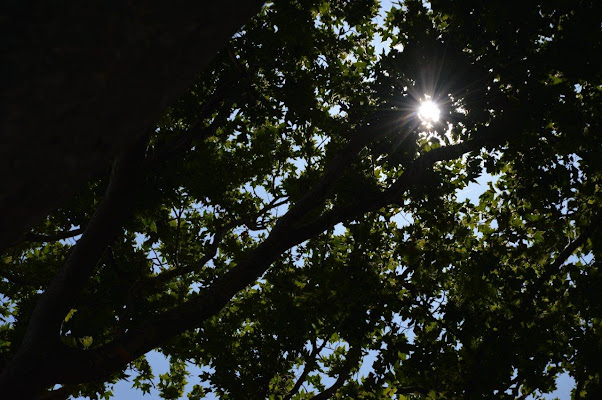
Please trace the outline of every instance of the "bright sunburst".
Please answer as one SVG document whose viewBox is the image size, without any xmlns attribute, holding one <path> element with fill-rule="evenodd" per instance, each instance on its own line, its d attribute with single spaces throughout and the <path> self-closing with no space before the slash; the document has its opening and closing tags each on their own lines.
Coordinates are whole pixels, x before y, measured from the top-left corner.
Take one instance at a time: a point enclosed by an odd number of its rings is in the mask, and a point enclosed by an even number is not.
<svg viewBox="0 0 602 400">
<path fill-rule="evenodd" d="M 440 116 L 440 110 L 436 103 L 430 100 L 422 102 L 419 108 L 418 113 L 419 117 L 427 124 L 431 124 L 438 121 Z"/>
</svg>

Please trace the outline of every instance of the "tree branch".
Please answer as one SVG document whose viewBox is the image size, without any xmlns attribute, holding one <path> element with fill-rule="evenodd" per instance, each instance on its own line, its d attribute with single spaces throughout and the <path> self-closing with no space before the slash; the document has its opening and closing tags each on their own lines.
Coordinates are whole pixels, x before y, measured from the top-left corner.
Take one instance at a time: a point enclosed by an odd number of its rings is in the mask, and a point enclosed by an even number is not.
<svg viewBox="0 0 602 400">
<path fill-rule="evenodd" d="M 0 375 L 0 387 L 15 388 L 21 398 L 28 398 L 34 395 L 27 392 L 40 389 L 13 384 L 17 382 L 23 384 L 29 379 L 33 380 L 42 368 L 48 368 L 47 363 L 53 364 L 53 357 L 59 357 L 58 353 L 62 347 L 59 337 L 60 327 L 64 317 L 79 296 L 86 282 L 106 248 L 121 228 L 123 221 L 128 216 L 129 206 L 133 200 L 133 194 L 139 180 L 148 139 L 144 138 L 128 149 L 115 161 L 107 190 L 94 215 L 85 230 L 82 237 L 75 246 L 61 269 L 36 304 L 23 340 L 15 356 Z M 47 371 L 43 375 L 50 380 L 53 374 Z"/>
<path fill-rule="evenodd" d="M 200 259 L 198 263 L 185 266 L 184 267 L 168 269 L 149 279 L 153 287 L 165 283 L 174 278 L 180 276 L 199 270 L 206 265 L 209 261 L 213 259 L 217 253 L 218 247 L 226 233 L 239 224 L 237 220 L 236 223 L 231 223 L 219 229 L 214 235 L 213 241 L 205 255 Z"/>
<path fill-rule="evenodd" d="M 464 154 L 481 149 L 481 143 L 474 141 L 470 141 L 460 144 L 439 148 L 423 154 L 411 163 L 406 170 L 397 181 L 388 189 L 376 195 L 368 197 L 363 196 L 358 200 L 350 205 L 338 207 L 328 211 L 313 220 L 298 227 L 298 230 L 302 231 L 305 236 L 311 236 L 325 230 L 339 222 L 350 219 L 369 212 L 377 210 L 387 205 L 396 203 L 404 190 L 415 184 L 422 184 L 426 183 L 426 177 L 424 173 L 427 169 L 431 168 L 435 162 L 449 160 L 457 158 Z M 357 192 L 359 197 L 362 188 Z"/>
<path fill-rule="evenodd" d="M 29 232 L 24 234 L 16 240 L 10 243 L 6 246 L 7 248 L 15 246 L 25 242 L 54 242 L 60 240 L 67 239 L 78 235 L 83 233 L 84 229 L 80 228 L 72 230 L 50 234 L 45 234 Z"/>
<path fill-rule="evenodd" d="M 348 379 L 352 369 L 356 366 L 359 359 L 361 355 L 361 346 L 352 345 L 349 350 L 342 370 L 334 384 L 328 388 L 324 391 L 311 398 L 311 400 L 326 400 L 333 396 L 343 385 L 347 379 Z"/>
<path fill-rule="evenodd" d="M 312 351 L 307 360 L 303 371 L 297 380 L 294 386 L 284 398 L 283 400 L 290 400 L 298 392 L 310 373 L 313 369 L 316 364 L 316 357 L 322 350 L 325 346 L 327 342 L 325 339 L 322 344 L 317 347 L 315 343 L 312 347 Z"/>
<path fill-rule="evenodd" d="M 212 136 L 215 132 L 217 128 L 229 114 L 231 110 L 227 107 L 223 106 L 213 120 L 209 125 L 204 125 L 205 119 L 209 117 L 210 113 L 214 109 L 208 110 L 204 113 L 202 118 L 200 118 L 185 132 L 177 136 L 156 153 L 147 159 L 148 169 L 153 169 L 157 165 L 174 158 L 176 156 L 190 149 L 193 140 L 197 139 L 202 141 Z"/>
<path fill-rule="evenodd" d="M 390 110 L 377 112 L 371 120 L 366 126 L 362 127 L 346 146 L 340 151 L 327 166 L 324 173 L 318 182 L 303 195 L 279 221 L 278 225 L 285 226 L 305 215 L 321 203 L 325 197 L 332 188 L 333 183 L 337 181 L 340 177 L 345 168 L 349 167 L 355 160 L 358 153 L 367 145 L 376 139 L 400 130 L 398 119 L 391 118 Z"/>
<path fill-rule="evenodd" d="M 396 388 L 396 394 L 404 394 L 419 393 L 424 395 L 428 395 L 429 390 L 423 387 L 417 386 L 406 386 L 404 387 L 400 387 Z"/>
<path fill-rule="evenodd" d="M 534 290 L 538 293 L 546 282 L 550 280 L 553 274 L 558 273 L 562 267 L 562 266 L 575 251 L 584 244 L 587 239 L 594 233 L 602 222 L 602 210 L 598 210 L 594 215 L 586 228 L 582 230 L 578 237 L 566 245 L 537 281 L 534 286 Z"/>
<path fill-rule="evenodd" d="M 67 400 L 71 395 L 71 390 L 64 386 L 57 389 L 49 391 L 44 393 L 40 396 L 39 400 Z"/>
<path fill-rule="evenodd" d="M 59 232 L 52 234 L 28 233 L 23 236 L 23 241 L 38 242 L 52 242 L 69 238 L 82 234 L 85 230 L 81 228 L 77 228 L 69 231 Z"/>
<path fill-rule="evenodd" d="M 526 121 L 524 110 L 517 109 L 515 113 L 512 108 L 498 121 L 483 129 L 476 138 L 453 145 L 436 148 L 420 155 L 410 163 L 401 176 L 391 187 L 377 195 L 367 197 L 362 195 L 362 187 L 358 191 L 358 200 L 350 205 L 333 209 L 299 227 L 299 230 L 303 231 L 305 235 L 311 235 L 322 232 L 337 223 L 371 211 L 377 210 L 390 204 L 396 204 L 402 193 L 413 185 L 420 184 L 425 185 L 427 177 L 424 173 L 433 166 L 436 162 L 452 160 L 485 147 L 500 145 L 504 143 L 513 135 L 508 133 L 521 128 L 513 124 L 515 120 Z"/>
<path fill-rule="evenodd" d="M 221 242 L 226 234 L 232 229 L 240 225 L 245 225 L 253 230 L 260 229 L 256 222 L 257 220 L 271 210 L 287 203 L 287 200 L 278 201 L 282 199 L 277 197 L 260 210 L 253 216 L 232 221 L 217 230 L 206 254 L 202 257 L 198 263 L 178 268 L 174 268 L 163 271 L 154 278 L 150 278 L 149 282 L 152 282 L 152 286 L 155 287 L 159 284 L 167 282 L 173 278 L 197 271 L 204 267 L 208 262 L 214 258 Z"/>
</svg>

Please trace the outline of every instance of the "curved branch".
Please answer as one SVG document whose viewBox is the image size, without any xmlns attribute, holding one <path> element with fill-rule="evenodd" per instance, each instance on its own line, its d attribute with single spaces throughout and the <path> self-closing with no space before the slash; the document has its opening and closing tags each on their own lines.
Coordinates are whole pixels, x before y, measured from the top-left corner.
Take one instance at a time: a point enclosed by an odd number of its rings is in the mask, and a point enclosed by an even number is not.
<svg viewBox="0 0 602 400">
<path fill-rule="evenodd" d="M 322 350 L 325 346 L 327 342 L 325 339 L 320 346 L 313 345 L 312 351 L 309 356 L 302 373 L 297 380 L 294 386 L 284 398 L 283 400 L 290 400 L 299 390 L 307 378 L 309 374 L 313 369 L 316 364 L 316 357 Z"/>
<path fill-rule="evenodd" d="M 217 231 L 209 248 L 205 255 L 195 264 L 182 267 L 169 269 L 162 272 L 149 280 L 153 286 L 167 282 L 173 278 L 193 272 L 198 271 L 214 258 L 217 253 L 218 248 L 225 235 L 232 229 L 240 225 L 245 225 L 252 230 L 264 229 L 257 224 L 257 219 L 263 216 L 271 210 L 287 203 L 289 200 L 282 200 L 282 197 L 277 197 L 260 210 L 254 215 L 248 218 L 237 219 L 226 224 Z"/>
<path fill-rule="evenodd" d="M 456 144 L 437 148 L 422 154 L 410 163 L 399 179 L 386 190 L 374 196 L 369 197 L 361 196 L 362 187 L 358 192 L 359 200 L 350 205 L 333 209 L 299 227 L 299 230 L 303 231 L 305 235 L 312 235 L 322 232 L 337 223 L 371 211 L 377 210 L 388 205 L 396 203 L 403 192 L 413 185 L 427 183 L 427 172 L 436 162 L 452 160 L 481 149 L 506 143 L 512 132 L 521 128 L 513 125 L 515 120 L 528 121 L 523 110 L 517 110 L 511 109 L 498 121 L 482 129 L 477 138 Z"/>
<path fill-rule="evenodd" d="M 29 398 L 28 390 L 39 390 L 39 388 L 15 385 L 15 381 L 24 384 L 28 379 L 40 381 L 37 376 L 39 368 L 44 368 L 62 347 L 59 338 L 59 330 L 64 317 L 78 297 L 101 256 L 120 229 L 129 211 L 129 206 L 133 201 L 136 184 L 139 181 L 148 139 L 144 138 L 128 149 L 115 161 L 107 190 L 94 215 L 66 261 L 37 303 L 30 320 L 23 340 L 15 356 L 0 375 L 0 387 L 15 389 L 15 393 L 23 391 L 18 397 Z M 52 379 L 49 375 L 45 379 Z"/>
<path fill-rule="evenodd" d="M 16 2 L 2 8 L 3 28 L 22 32 L 4 45 L 1 53 L 3 73 L 1 125 L 3 129 L 0 156 L 3 186 L 0 190 L 0 250 L 60 206 L 89 179 L 107 166 L 107 162 L 151 129 L 165 108 L 176 101 L 210 63 L 235 32 L 260 11 L 264 0 L 237 0 L 229 2 L 184 1 L 170 2 L 169 8 L 159 2 L 119 2 L 108 8 L 106 1 L 91 1 L 84 3 L 71 3 L 69 13 L 38 3 Z M 43 26 L 33 15 L 43 15 Z M 78 24 L 73 24 L 73 16 L 77 16 Z"/>
<path fill-rule="evenodd" d="M 332 397 L 343 386 L 345 382 L 349 377 L 353 368 L 356 366 L 359 359 L 361 355 L 361 346 L 352 345 L 349 350 L 342 370 L 334 384 L 328 388 L 324 391 L 311 398 L 311 400 L 326 400 Z"/>
</svg>

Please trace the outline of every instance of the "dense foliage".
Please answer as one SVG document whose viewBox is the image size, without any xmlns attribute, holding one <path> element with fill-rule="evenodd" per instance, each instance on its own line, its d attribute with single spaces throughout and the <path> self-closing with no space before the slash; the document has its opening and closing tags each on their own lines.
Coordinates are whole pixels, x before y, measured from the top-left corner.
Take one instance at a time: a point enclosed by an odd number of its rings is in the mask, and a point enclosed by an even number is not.
<svg viewBox="0 0 602 400">
<path fill-rule="evenodd" d="M 514 8 L 503 2 L 433 0 L 429 3 L 409 0 L 393 6 L 386 14 L 376 1 L 292 1 L 271 2 L 234 38 L 177 104 L 169 108 L 147 139 L 115 162 L 112 172 L 89 183 L 68 205 L 50 214 L 45 223 L 1 256 L 2 325 L 0 329 L 0 355 L 5 368 L 30 361 L 49 399 L 72 396 L 110 397 L 110 384 L 127 377 L 141 391 L 151 391 L 154 374 L 143 354 L 156 347 L 170 359 L 171 371 L 154 382 L 163 399 L 180 399 L 187 381 L 202 381 L 188 393 L 188 398 L 253 399 L 516 399 L 552 392 L 559 373 L 567 372 L 576 380 L 573 399 L 598 399 L 602 394 L 602 276 L 600 268 L 602 245 L 602 138 L 601 129 L 602 85 L 600 3 L 594 0 L 522 2 Z M 439 121 L 423 121 L 417 113 L 420 102 L 429 99 L 441 106 Z M 485 184 L 478 199 L 462 195 L 480 177 Z M 186 372 L 191 365 L 201 367 L 200 380 Z"/>
</svg>

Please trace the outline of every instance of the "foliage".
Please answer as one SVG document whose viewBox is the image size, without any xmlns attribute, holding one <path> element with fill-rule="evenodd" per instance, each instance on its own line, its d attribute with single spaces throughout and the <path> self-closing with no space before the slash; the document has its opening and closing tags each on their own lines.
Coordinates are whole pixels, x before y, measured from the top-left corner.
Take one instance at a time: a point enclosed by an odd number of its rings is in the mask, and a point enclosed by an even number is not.
<svg viewBox="0 0 602 400">
<path fill-rule="evenodd" d="M 160 375 L 156 389 L 165 400 L 181 398 L 188 380 L 187 365 L 199 366 L 202 385 L 195 386 L 188 398 L 255 399 L 353 398 L 358 399 L 516 399 L 552 392 L 559 373 L 568 372 L 576 381 L 573 399 L 598 399 L 602 391 L 602 300 L 600 290 L 602 142 L 600 119 L 602 102 L 600 4 L 594 1 L 521 2 L 515 9 L 502 2 L 404 1 L 379 19 L 379 4 L 370 0 L 290 1 L 270 2 L 231 42 L 178 102 L 166 111 L 146 145 L 145 157 L 118 229 L 93 262 L 96 267 L 64 312 L 56 347 L 38 355 L 40 364 L 57 367 L 45 385 L 63 384 L 63 395 L 107 396 L 113 382 L 129 376 L 142 392 L 150 392 L 154 376 L 143 354 L 156 347 L 171 360 L 170 373 Z M 35 305 L 46 300 L 41 294 L 88 233 L 82 238 L 20 242 L 2 256 L 0 353 L 7 365 L 20 347 Z M 87 185 L 69 205 L 53 212 L 35 232 L 48 235 L 107 223 L 93 214 L 103 198 L 111 198 L 110 182 L 122 173 L 119 168 Z M 441 105 L 441 121 L 426 126 L 415 112 L 427 95 Z M 459 193 L 482 176 L 491 178 L 478 199 L 462 199 Z M 93 366 L 89 375 L 81 372 L 82 365 Z M 376 50 L 382 40 L 388 48 Z"/>
</svg>

